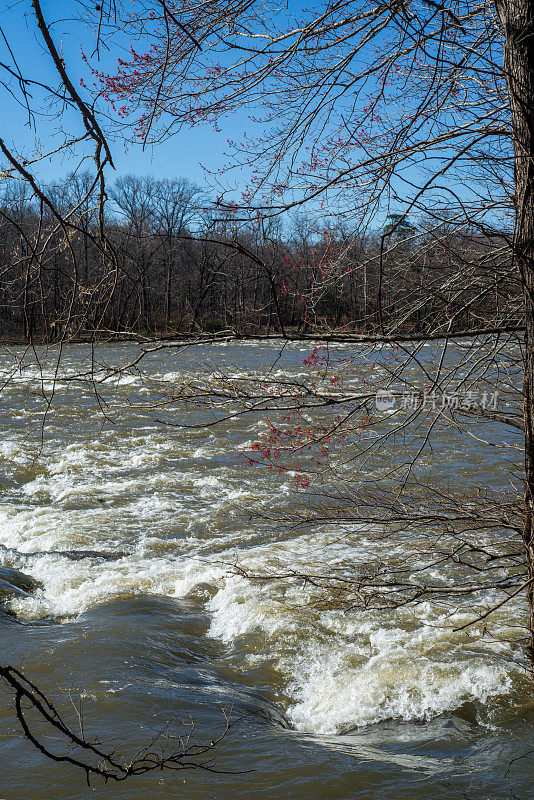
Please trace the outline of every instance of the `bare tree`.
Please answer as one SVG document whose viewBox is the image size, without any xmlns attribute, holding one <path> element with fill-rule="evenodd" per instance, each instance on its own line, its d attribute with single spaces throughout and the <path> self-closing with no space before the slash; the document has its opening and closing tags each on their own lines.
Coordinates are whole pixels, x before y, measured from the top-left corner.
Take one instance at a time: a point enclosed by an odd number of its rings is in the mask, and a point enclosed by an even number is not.
<svg viewBox="0 0 534 800">
<path fill-rule="evenodd" d="M 27 18 L 32 35 L 36 36 L 43 55 L 42 73 L 27 75 L 22 57 L 4 36 L 6 58 L 0 64 L 3 89 L 25 109 L 29 126 L 36 136 L 35 145 L 24 148 L 16 141 L 9 144 L 1 138 L 2 166 L 0 177 L 6 188 L 0 206 L 3 246 L 10 261 L 4 273 L 7 285 L 2 286 L 3 313 L 9 303 L 14 316 L 23 316 L 23 334 L 30 348 L 43 341 L 57 343 L 57 370 L 64 344 L 84 331 L 92 337 L 102 328 L 120 275 L 120 263 L 107 227 L 105 169 L 113 166 L 112 154 L 92 100 L 78 88 L 79 76 L 75 77 L 65 63 L 60 45 L 55 39 L 54 19 L 47 19 L 39 0 L 33 0 Z M 15 714 L 25 737 L 43 754 L 57 763 L 72 765 L 86 773 L 88 784 L 95 776 L 107 781 L 119 781 L 154 770 L 200 769 L 217 772 L 217 745 L 234 722 L 226 719 L 221 733 L 206 743 L 195 740 L 191 724 L 176 721 L 172 733 L 159 734 L 140 752 L 123 758 L 65 720 L 53 702 L 21 671 L 10 665 L 0 665 L 0 677 L 12 694 Z M 51 158 L 61 170 L 64 158 L 77 160 L 76 168 L 62 185 L 44 185 L 37 176 L 40 163 Z M 147 223 L 148 211 L 141 220 L 135 204 L 126 205 L 128 190 L 124 185 L 125 206 L 135 213 L 132 224 L 141 232 Z M 51 133 L 49 150 L 44 150 L 39 140 L 44 125 L 50 135 L 50 120 L 60 119 L 58 128 Z M 144 293 L 149 290 L 141 270 L 140 281 Z M 94 382 L 93 367 L 89 368 L 87 379 Z M 55 390 L 45 397 L 49 407 Z M 142 310 L 149 321 L 147 304 Z M 92 162 L 92 172 L 83 171 Z"/>
<path fill-rule="evenodd" d="M 337 333 L 323 312 L 350 270 L 350 242 L 341 238 L 324 246 L 319 270 L 311 280 L 306 323 L 327 340 L 404 344 L 414 340 L 443 341 L 442 353 L 426 380 L 442 397 L 449 384 L 442 369 L 450 341 L 461 335 L 491 335 L 495 339 L 483 356 L 485 374 L 501 374 L 503 337 L 525 330 L 524 365 L 525 484 L 526 488 L 523 539 L 526 568 L 522 585 L 534 610 L 534 558 L 532 529 L 533 457 L 531 422 L 533 403 L 531 277 L 532 268 L 530 136 L 532 69 L 530 30 L 532 15 L 528 3 L 459 3 L 385 4 L 325 1 L 316 11 L 299 12 L 252 2 L 190 3 L 139 9 L 124 22 L 142 50 L 148 36 L 153 46 L 148 55 L 122 64 L 114 75 L 100 74 L 102 90 L 121 100 L 141 128 L 145 142 L 207 120 L 216 122 L 235 108 L 263 109 L 262 126 L 236 146 L 237 163 L 255 167 L 237 218 L 260 221 L 301 208 L 352 227 L 354 243 L 378 219 L 384 220 L 375 251 L 364 265 L 364 335 L 353 335 L 356 320 Z M 467 360 L 454 368 L 459 388 L 474 374 Z M 253 391 L 247 401 L 252 409 L 266 401 Z M 323 390 L 320 402 L 341 403 L 340 398 Z M 403 495 L 418 497 L 402 478 Z M 418 229 L 409 221 L 424 214 L 424 225 Z M 422 439 L 423 448 L 435 426 L 431 423 Z M 531 653 L 534 649 L 534 617 L 531 612 Z M 408 350 L 408 360 L 417 360 L 418 347 Z M 520 428 L 515 410 L 506 421 Z M 401 381 L 401 372 L 395 369 L 391 376 Z"/>
<path fill-rule="evenodd" d="M 247 138 L 235 148 L 238 161 L 255 169 L 241 205 L 222 195 L 215 204 L 223 221 L 230 215 L 236 224 L 233 235 L 203 237 L 256 267 L 265 276 L 269 294 L 262 300 L 270 338 L 290 339 L 400 348 L 360 392 L 351 387 L 351 377 L 371 362 L 371 351 L 361 350 L 343 367 L 317 349 L 312 352 L 313 380 L 228 379 L 190 384 L 170 398 L 208 405 L 223 418 L 249 412 L 278 411 L 287 419 L 253 450 L 262 461 L 280 465 L 316 449 L 319 469 L 326 445 L 376 426 L 374 449 L 403 435 L 411 437 L 408 457 L 393 474 L 394 489 L 340 485 L 313 514 L 393 523 L 436 524 L 440 533 L 426 547 L 428 568 L 436 556 L 462 561 L 467 577 L 461 586 L 442 588 L 383 571 L 380 565 L 364 575 L 306 575 L 301 578 L 341 591 L 349 603 L 416 603 L 433 591 L 451 594 L 495 586 L 503 599 L 472 621 L 477 622 L 525 589 L 531 609 L 530 650 L 534 653 L 534 556 L 532 510 L 534 487 L 534 374 L 532 117 L 534 77 L 531 30 L 534 14 L 528 2 L 373 3 L 366 0 L 326 0 L 317 11 L 292 13 L 275 3 L 232 1 L 105 3 L 96 7 L 94 59 L 124 33 L 146 54 L 120 66 L 117 75 L 96 70 L 102 82 L 100 96 L 91 99 L 69 72 L 38 0 L 32 0 L 32 24 L 55 71 L 55 86 L 24 75 L 16 61 L 2 67 L 9 91 L 17 91 L 32 124 L 45 109 L 75 111 L 79 131 L 61 130 L 49 152 L 20 153 L 0 139 L 5 177 L 27 184 L 31 211 L 38 221 L 29 232 L 6 208 L 1 214 L 18 233 L 25 273 L 22 304 L 27 336 L 35 341 L 35 307 L 47 301 L 47 271 L 54 275 L 46 336 L 66 343 L 90 320 L 93 333 L 101 329 L 121 274 L 131 273 L 139 307 L 125 325 L 155 332 L 148 264 L 154 255 L 154 221 L 159 206 L 152 186 L 130 178 L 118 183 L 114 198 L 127 215 L 136 253 L 123 262 L 106 228 L 106 168 L 114 165 L 103 127 L 102 102 L 120 100 L 124 113 L 135 116 L 136 138 L 144 143 L 207 120 L 215 122 L 236 108 L 263 109 L 259 137 Z M 452 492 L 439 492 L 414 480 L 415 465 L 442 425 L 455 427 L 475 418 L 505 422 L 515 434 L 525 428 L 525 503 L 518 513 L 517 498 L 473 496 L 468 506 Z M 314 258 L 298 255 L 294 295 L 307 311 L 303 331 L 289 331 L 284 321 L 283 247 L 269 226 L 274 218 L 300 209 L 330 222 L 311 232 Z M 27 702 L 70 742 L 107 762 L 98 775 L 123 779 L 135 770 L 113 763 L 112 756 L 77 738 L 49 703 L 25 677 L 6 665 L 1 673 L 14 692 L 17 715 L 27 736 L 37 746 L 20 703 Z M 93 173 L 65 206 L 34 177 L 38 161 L 79 148 L 81 163 L 93 158 Z M 397 398 L 413 394 L 419 402 L 389 430 L 369 414 L 378 388 L 389 388 Z M 499 387 L 504 374 L 509 388 L 509 409 L 489 409 L 481 403 L 451 407 L 445 398 L 483 385 L 488 393 Z M 328 314 L 352 274 L 362 275 L 363 313 L 354 318 Z M 311 420 L 305 445 L 291 415 L 335 409 L 335 417 Z M 72 244 L 80 238 L 94 250 L 96 282 L 88 289 L 85 256 Z M 423 342 L 440 342 L 440 351 L 429 369 L 419 358 Z M 521 527 L 522 548 L 496 548 L 502 530 L 516 534 Z M 495 545 L 481 551 L 476 535 L 482 526 L 495 530 Z M 450 345 L 468 334 L 473 342 L 449 364 Z M 172 268 L 167 268 L 166 322 L 171 315 Z M 439 397 L 439 415 L 423 403 L 428 391 Z M 223 302 L 225 323 L 240 302 Z M 167 765 L 162 759 L 149 759 L 139 770 Z M 495 561 L 508 566 L 504 577 L 493 574 Z M 176 766 L 191 754 L 180 752 L 168 762 Z M 86 225 L 88 203 L 94 210 L 94 224 Z M 524 387 L 516 386 L 519 368 L 523 367 Z M 249 226 L 262 232 L 256 242 Z M 231 329 L 226 339 L 243 334 Z M 366 443 L 357 454 L 366 457 Z"/>
</svg>

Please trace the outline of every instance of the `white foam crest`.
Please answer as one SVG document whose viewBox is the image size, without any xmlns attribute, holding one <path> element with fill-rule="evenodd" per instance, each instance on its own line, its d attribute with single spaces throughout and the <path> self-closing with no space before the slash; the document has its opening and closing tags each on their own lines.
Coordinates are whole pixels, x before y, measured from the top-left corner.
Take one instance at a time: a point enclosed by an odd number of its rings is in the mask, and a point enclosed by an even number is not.
<svg viewBox="0 0 534 800">
<path fill-rule="evenodd" d="M 446 711 L 456 709 L 468 700 L 486 703 L 489 697 L 507 693 L 511 687 L 511 680 L 504 666 L 489 665 L 485 659 L 459 660 L 455 662 L 429 659 L 408 651 L 402 657 L 392 658 L 389 651 L 354 666 L 345 652 L 309 652 L 293 666 L 293 678 L 288 688 L 296 701 L 288 712 L 288 717 L 298 730 L 320 734 L 336 733 L 394 718 L 406 720 L 427 720 Z"/>
<path fill-rule="evenodd" d="M 33 455 L 30 448 L 24 443 L 13 440 L 5 440 L 0 442 L 0 459 L 4 461 L 19 465 L 27 464 L 28 462 L 32 460 Z"/>
<path fill-rule="evenodd" d="M 61 473 L 52 476 L 42 475 L 23 485 L 22 490 L 25 495 L 42 503 L 53 504 L 64 503 L 71 500 L 86 502 L 92 505 L 96 496 L 105 497 L 114 497 L 133 494 L 144 484 L 146 486 L 147 481 L 140 478 L 134 478 L 118 480 L 98 481 L 95 476 L 86 475 L 82 478 L 66 474 Z"/>
<path fill-rule="evenodd" d="M 238 575 L 227 577 L 225 584 L 209 602 L 206 607 L 213 613 L 209 631 L 211 635 L 225 642 L 229 643 L 238 637 L 260 628 L 267 630 L 271 633 L 277 630 L 288 630 L 291 626 L 287 613 L 287 609 L 272 599 L 267 588 L 255 587 L 254 596 L 251 598 L 251 585 L 249 581 Z"/>
<path fill-rule="evenodd" d="M 183 378 L 184 372 L 175 371 L 171 371 L 163 374 L 157 374 L 156 377 L 160 380 L 167 382 L 176 382 L 184 379 Z"/>
<path fill-rule="evenodd" d="M 194 459 L 211 458 L 213 457 L 213 452 L 210 448 L 206 447 L 199 447 L 194 450 L 189 456 Z"/>
<path fill-rule="evenodd" d="M 319 590 L 298 580 L 257 582 L 239 574 L 228 578 L 207 605 L 212 614 L 210 634 L 229 644 L 246 635 L 260 636 L 261 651 L 250 658 L 261 659 L 266 649 L 288 681 L 288 692 L 292 702 L 287 714 L 296 729 L 319 734 L 337 733 L 392 718 L 411 720 L 428 719 L 473 700 L 485 705 L 490 697 L 506 694 L 512 687 L 513 663 L 504 659 L 512 653 L 509 642 L 485 639 L 474 629 L 468 634 L 455 632 L 454 628 L 473 617 L 475 599 L 471 598 L 470 607 L 453 613 L 428 600 L 415 608 L 375 612 L 335 610 L 319 613 L 313 601 L 321 596 Z M 271 545 L 252 546 L 239 563 L 252 573 L 275 574 L 288 568 L 319 573 L 318 552 L 332 565 L 341 564 L 347 557 L 347 544 L 341 541 L 328 545 L 329 532 L 324 531 Z M 508 634 L 509 609 L 492 623 L 504 637 Z M 495 599 L 490 592 L 484 598 L 484 607 Z M 369 556 L 368 543 L 362 552 Z M 520 617 L 521 608 L 511 612 Z M 479 654 L 473 655 L 474 644 Z"/>
<path fill-rule="evenodd" d="M 64 521 L 61 513 L 53 512 L 46 508 L 16 510 L 11 506 L 5 505 L 0 508 L 0 544 L 9 549 L 25 553 L 42 550 L 53 549 L 61 539 L 58 533 L 63 527 Z"/>
<path fill-rule="evenodd" d="M 124 374 L 118 377 L 110 378 L 106 378 L 104 382 L 117 386 L 141 386 L 143 381 L 142 376 Z"/>
<path fill-rule="evenodd" d="M 44 584 L 32 597 L 14 599 L 9 605 L 22 619 L 33 620 L 54 616 L 66 619 L 76 617 L 92 607 L 108 600 L 130 594 L 146 593 L 180 598 L 186 595 L 199 584 L 215 580 L 222 572 L 221 567 L 194 560 L 184 560 L 173 557 L 144 557 L 139 551 L 111 562 L 90 558 L 72 561 L 60 555 L 48 554 L 34 557 L 29 565 L 32 576 Z"/>
</svg>

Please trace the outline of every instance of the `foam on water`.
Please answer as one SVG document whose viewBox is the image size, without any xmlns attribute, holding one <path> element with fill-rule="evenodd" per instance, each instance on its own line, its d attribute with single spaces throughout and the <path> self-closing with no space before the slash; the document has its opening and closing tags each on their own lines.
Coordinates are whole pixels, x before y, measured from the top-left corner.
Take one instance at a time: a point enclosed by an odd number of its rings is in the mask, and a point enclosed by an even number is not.
<svg viewBox="0 0 534 800">
<path fill-rule="evenodd" d="M 336 653 L 325 653 L 322 659 L 318 654 L 303 659 L 296 665 L 289 689 L 296 702 L 288 711 L 288 717 L 298 730 L 319 734 L 342 733 L 356 727 L 380 722 L 388 719 L 427 720 L 445 711 L 458 709 L 465 702 L 474 700 L 484 705 L 490 697 L 506 694 L 511 689 L 511 680 L 504 667 L 489 666 L 484 659 L 465 665 L 426 659 L 419 655 L 414 661 L 414 654 L 409 650 L 396 660 L 387 654 L 381 655 L 378 663 L 370 659 L 358 667 L 352 666 Z"/>
<path fill-rule="evenodd" d="M 333 566 L 349 570 L 378 559 L 405 560 L 417 568 L 417 557 L 400 544 L 386 551 L 369 526 L 317 526 L 302 533 L 282 531 L 249 517 L 252 507 L 285 509 L 293 500 L 290 476 L 245 469 L 234 450 L 248 446 L 269 425 L 264 418 L 222 432 L 167 429 L 148 424 L 144 417 L 138 425 L 133 421 L 99 433 L 83 431 L 74 440 L 58 426 L 41 459 L 34 463 L 32 447 L 23 442 L 15 423 L 0 445 L 1 464 L 13 481 L 8 500 L 0 505 L 0 562 L 30 573 L 44 585 L 31 597 L 12 600 L 10 608 L 26 621 L 53 617 L 65 623 L 108 599 L 142 593 L 182 599 L 195 592 L 204 599 L 211 621 L 209 634 L 241 653 L 244 666 L 270 661 L 284 678 L 288 720 L 299 730 L 319 734 L 338 733 L 391 718 L 408 720 L 427 719 L 471 701 L 492 708 L 493 699 L 509 693 L 518 673 L 511 661 L 509 619 L 522 616 L 521 600 L 507 606 L 495 619 L 493 640 L 472 629 L 464 633 L 452 630 L 502 595 L 473 596 L 451 609 L 429 601 L 415 608 L 384 612 L 323 608 L 321 590 L 297 579 L 254 581 L 232 569 L 234 563 L 255 574 L 325 571 Z M 172 383 L 183 378 L 187 370 L 155 365 L 151 376 L 138 375 L 102 380 L 119 399 L 132 389 L 149 391 L 150 381 Z M 74 549 L 117 550 L 127 554 L 111 561 L 91 557 L 73 561 L 56 552 Z M 30 368 L 17 377 L 20 390 L 33 382 L 37 389 L 55 373 Z M 275 378 L 299 377 L 306 345 L 290 345 L 295 355 L 294 368 L 279 368 Z M 436 567 L 432 577 L 436 582 L 452 580 L 450 574 Z M 89 402 L 91 389 L 83 396 L 74 402 Z M 263 342 L 246 344 L 258 350 Z M 67 411 L 56 407 L 57 418 Z"/>
<path fill-rule="evenodd" d="M 489 698 L 505 695 L 511 690 L 513 670 L 509 661 L 491 658 L 494 653 L 511 655 L 508 642 L 481 641 L 476 633 L 458 634 L 453 629 L 472 616 L 472 612 L 445 613 L 430 602 L 422 604 L 416 611 L 402 610 L 376 613 L 336 611 L 317 613 L 314 609 L 314 592 L 297 584 L 291 588 L 253 583 L 240 576 L 230 577 L 207 605 L 212 613 L 211 634 L 230 644 L 245 636 L 255 635 L 286 677 L 290 701 L 287 716 L 296 729 L 317 734 L 341 733 L 356 727 L 395 718 L 406 720 L 428 719 L 472 701 L 485 705 Z M 245 562 L 252 570 L 261 566 L 271 568 L 283 553 L 299 553 L 297 568 L 313 568 L 313 544 L 307 536 L 303 541 L 291 540 L 273 554 L 268 548 L 257 548 Z M 347 556 L 346 547 L 338 545 L 330 563 Z M 509 613 L 521 615 L 517 606 L 502 616 L 502 631 L 506 628 Z M 316 542 L 315 554 L 325 555 L 329 545 Z M 473 634 L 479 653 L 475 656 L 469 646 Z M 252 648 L 251 661 L 265 656 L 256 654 Z"/>
</svg>

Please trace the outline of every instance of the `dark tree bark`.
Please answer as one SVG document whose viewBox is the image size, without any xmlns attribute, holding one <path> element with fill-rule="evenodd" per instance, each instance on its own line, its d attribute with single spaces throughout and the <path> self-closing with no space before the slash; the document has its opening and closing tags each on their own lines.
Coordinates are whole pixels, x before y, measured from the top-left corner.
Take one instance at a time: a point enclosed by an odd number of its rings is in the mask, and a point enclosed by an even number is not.
<svg viewBox="0 0 534 800">
<path fill-rule="evenodd" d="M 514 164 L 516 223 L 514 239 L 514 255 L 521 274 L 524 298 L 525 326 L 524 414 L 525 422 L 525 499 L 524 540 L 529 582 L 527 592 L 530 616 L 530 658 L 534 667 L 534 4 L 533 0 L 497 0 L 496 9 L 503 28 L 505 41 L 504 66 L 509 93 L 515 159 Z"/>
</svg>

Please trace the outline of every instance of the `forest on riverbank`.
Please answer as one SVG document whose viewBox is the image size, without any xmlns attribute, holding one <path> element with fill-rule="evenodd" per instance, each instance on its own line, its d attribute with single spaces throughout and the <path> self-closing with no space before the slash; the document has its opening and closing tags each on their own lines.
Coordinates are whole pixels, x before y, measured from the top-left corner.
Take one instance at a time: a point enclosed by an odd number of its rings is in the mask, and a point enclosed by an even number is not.
<svg viewBox="0 0 534 800">
<path fill-rule="evenodd" d="M 264 784 L 254 796 L 286 800 L 295 790 L 292 755 L 275 740 L 280 763 L 253 729 L 240 733 L 254 696 L 280 730 L 331 737 L 337 751 L 359 728 L 379 745 L 375 770 L 340 789 L 344 796 L 367 798 L 370 786 L 394 800 L 391 725 L 426 723 L 422 751 L 478 777 L 485 757 L 491 764 L 478 797 L 528 794 L 529 776 L 512 787 L 507 774 L 531 742 L 532 676 L 534 672 L 534 96 L 534 7 L 532 2 L 377 4 L 361 0 L 327 0 L 314 9 L 255 0 L 129 0 L 51 9 L 34 0 L 26 7 L 5 5 L 0 83 L 12 116 L 0 144 L 0 323 L 3 342 L 25 343 L 2 351 L 5 480 L 4 566 L 36 589 L 5 604 L 5 630 L 20 615 L 0 673 L 9 701 L 1 712 L 10 732 L 15 719 L 24 738 L 13 775 L 14 796 L 20 796 L 19 766 L 38 784 L 44 762 L 66 798 L 79 778 L 117 784 L 136 776 L 145 795 L 189 769 L 206 798 L 212 773 L 246 774 L 244 791 L 235 784 L 231 796 L 248 797 L 256 768 Z M 401 796 L 438 797 L 445 773 L 421 761 L 414 772 L 410 746 Z M 329 753 L 306 760 L 312 795 L 333 800 L 332 777 L 341 774 Z M 205 190 L 184 178 L 191 151 L 214 162 L 202 168 Z M 182 724 L 225 698 L 223 732 L 211 714 L 184 732 Z M 69 631 L 85 682 L 78 693 L 63 631 Z M 134 739 L 123 726 L 131 686 L 134 697 Z M 463 721 L 483 744 L 484 756 L 472 749 Z M 131 610 L 132 623 L 124 647 L 116 638 Z M 462 746 L 452 751 L 450 733 L 458 719 Z M 114 651 L 102 658 L 101 632 Z M 241 745 L 231 752 L 234 721 Z M 26 642 L 36 635 L 33 663 Z M 168 612 L 170 634 L 158 627 Z M 461 796 L 476 797 L 464 782 Z"/>
<path fill-rule="evenodd" d="M 46 208 L 27 183 L 8 181 L 1 185 L 0 212 L 0 319 L 3 340 L 51 342 L 60 340 L 136 333 L 151 336 L 229 331 L 238 335 L 322 332 L 370 333 L 386 326 L 398 334 L 415 334 L 445 321 L 450 332 L 518 323 L 522 317 L 519 278 L 510 269 L 510 257 L 506 234 L 496 229 L 482 236 L 476 228 L 419 217 L 406 219 L 392 213 L 377 231 L 352 230 L 340 222 L 318 223 L 316 216 L 301 214 L 245 225 L 234 208 L 221 208 L 189 180 L 128 176 L 116 180 L 109 190 L 108 214 L 100 221 L 99 199 L 87 172 L 46 188 L 54 208 Z M 55 211 L 68 217 L 69 228 L 58 226 Z M 101 250 L 99 224 L 103 224 L 108 252 Z"/>
</svg>

